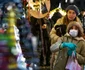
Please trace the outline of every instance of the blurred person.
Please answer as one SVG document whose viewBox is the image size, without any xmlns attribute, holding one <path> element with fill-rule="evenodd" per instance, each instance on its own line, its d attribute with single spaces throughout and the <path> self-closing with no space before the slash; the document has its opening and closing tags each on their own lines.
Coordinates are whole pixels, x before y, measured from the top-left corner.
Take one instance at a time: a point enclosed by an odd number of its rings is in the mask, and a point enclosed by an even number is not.
<svg viewBox="0 0 85 70">
<path fill-rule="evenodd" d="M 79 8 L 78 10 L 77 6 L 73 5 L 69 5 L 66 9 L 67 14 L 65 15 L 67 16 L 64 16 L 58 19 L 55 24 L 50 33 L 51 43 L 52 43 L 56 42 L 59 36 L 58 36 L 56 31 L 55 28 L 57 25 L 61 25 L 65 24 L 67 26 L 69 22 L 74 21 L 76 21 L 81 22 L 79 18 L 78 19 L 79 12 Z"/>
<path fill-rule="evenodd" d="M 53 26 L 56 22 L 56 20 L 57 20 L 63 16 L 58 12 L 56 11 L 52 17 L 53 18 L 51 18 L 54 22 Z"/>
<path fill-rule="evenodd" d="M 84 30 L 84 36 L 83 36 L 85 40 L 85 9 L 83 9 L 80 13 L 79 17 L 82 23 L 82 26 Z"/>
<path fill-rule="evenodd" d="M 66 12 L 67 14 L 66 15 L 58 19 L 52 29 L 50 33 L 51 43 L 52 44 L 58 41 L 57 40 L 57 39 L 62 36 L 66 33 L 66 28 L 69 23 L 69 22 L 74 21 L 81 22 L 79 18 L 78 19 L 79 11 L 79 10 L 77 6 L 75 5 L 70 5 L 66 8 Z M 56 53 L 52 53 L 52 55 L 50 61 L 51 69 L 53 64 L 53 63 L 57 55 L 57 51 Z M 62 26 L 62 29 L 60 33 L 59 30 L 57 30 L 58 28 L 56 27 L 61 26 Z"/>
<path fill-rule="evenodd" d="M 50 40 L 49 34 L 51 30 L 51 28 L 52 28 L 54 23 L 53 20 L 52 21 L 49 17 L 49 13 L 43 18 L 38 19 L 34 17 L 31 17 L 31 22 L 30 20 L 31 24 L 31 28 L 33 35 L 37 37 L 38 41 L 38 50 L 39 48 L 38 52 L 40 55 L 40 66 L 46 66 L 44 65 L 49 66 L 50 62 L 49 63 L 50 59 L 50 43 L 51 45 Z"/>
<path fill-rule="evenodd" d="M 57 52 L 55 51 L 59 52 L 58 57 L 56 59 L 55 65 L 53 66 L 53 70 L 57 70 L 55 69 L 60 70 L 67 70 L 65 68 L 67 63 L 68 57 L 71 56 L 72 56 L 72 52 L 74 51 L 75 55 L 79 65 L 80 65 L 82 69 L 80 70 L 84 70 L 85 60 L 85 52 L 84 54 L 85 50 L 85 41 L 83 37 L 82 38 L 83 34 L 83 29 L 81 25 L 80 26 L 80 22 L 73 21 L 69 23 L 66 30 L 66 34 L 60 38 L 58 38 L 57 42 L 53 44 L 50 48 L 52 52 Z"/>
<path fill-rule="evenodd" d="M 41 19 L 42 31 L 42 35 L 41 35 L 43 39 L 42 40 L 43 42 L 42 43 L 44 50 L 41 51 L 41 55 L 40 60 L 40 62 L 41 60 L 40 65 L 44 65 L 49 66 L 50 64 L 49 60 L 50 62 L 50 46 L 51 44 L 49 34 L 52 28 L 54 22 L 49 18 L 49 14 L 48 14 L 43 18 Z M 44 56 L 42 56 L 43 53 Z"/>
</svg>

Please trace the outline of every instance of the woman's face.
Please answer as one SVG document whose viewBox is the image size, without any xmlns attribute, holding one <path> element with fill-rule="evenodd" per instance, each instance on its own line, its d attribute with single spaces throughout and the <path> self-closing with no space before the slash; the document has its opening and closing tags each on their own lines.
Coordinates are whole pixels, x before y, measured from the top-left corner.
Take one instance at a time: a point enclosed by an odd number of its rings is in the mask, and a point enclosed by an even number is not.
<svg viewBox="0 0 85 70">
<path fill-rule="evenodd" d="M 69 21 L 73 21 L 74 20 L 76 16 L 76 12 L 73 10 L 68 10 L 67 15 Z"/>
</svg>

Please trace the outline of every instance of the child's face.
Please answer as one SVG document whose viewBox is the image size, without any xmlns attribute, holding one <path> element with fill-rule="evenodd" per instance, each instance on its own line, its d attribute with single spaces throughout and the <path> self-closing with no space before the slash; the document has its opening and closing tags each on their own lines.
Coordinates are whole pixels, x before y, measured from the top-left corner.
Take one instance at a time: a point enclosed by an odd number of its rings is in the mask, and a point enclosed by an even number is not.
<svg viewBox="0 0 85 70">
<path fill-rule="evenodd" d="M 77 30 L 79 29 L 75 26 L 74 26 L 70 29 L 74 29 Z"/>
<path fill-rule="evenodd" d="M 74 26 L 69 30 L 69 34 L 73 37 L 74 37 L 78 36 L 78 28 L 75 26 Z"/>
</svg>

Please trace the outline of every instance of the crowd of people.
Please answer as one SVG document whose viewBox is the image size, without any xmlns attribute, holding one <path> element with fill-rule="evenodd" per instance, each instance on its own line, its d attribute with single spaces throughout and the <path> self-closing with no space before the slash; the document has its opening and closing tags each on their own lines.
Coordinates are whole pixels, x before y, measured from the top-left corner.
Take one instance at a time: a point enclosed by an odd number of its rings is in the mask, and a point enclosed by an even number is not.
<svg viewBox="0 0 85 70">
<path fill-rule="evenodd" d="M 66 9 L 66 14 L 67 12 L 66 16 L 59 18 L 52 29 L 50 33 L 51 42 L 51 46 L 50 49 L 52 53 L 50 62 L 51 70 L 56 70 L 56 69 L 60 70 L 69 70 L 69 68 L 67 69 L 66 68 L 67 61 L 70 56 L 72 56 L 73 51 L 75 51 L 75 56 L 78 62 L 81 66 L 81 70 L 84 70 L 85 60 L 85 56 L 84 51 L 85 53 L 84 41 L 85 43 L 84 35 L 84 31 L 83 27 L 82 23 L 83 24 L 78 16 L 80 12 L 79 11 L 78 7 L 74 5 L 69 5 Z M 62 25 L 64 26 L 59 26 Z M 78 43 L 81 42 L 83 43 Z M 75 70 L 77 69 L 72 69 Z M 83 48 L 80 48 L 81 47 Z"/>
<path fill-rule="evenodd" d="M 84 44 L 85 40 L 84 29 L 84 19 L 82 15 L 80 13 L 80 12 L 77 6 L 75 5 L 70 5 L 65 9 L 66 11 L 66 15 L 61 17 L 60 16 L 58 20 L 57 18 L 55 23 L 51 21 L 53 20 L 48 18 L 36 19 L 36 24 L 33 24 L 34 27 L 32 27 L 33 29 L 32 31 L 35 31 L 33 32 L 34 34 L 34 35 L 38 35 L 39 42 L 40 42 L 42 43 L 38 46 L 42 46 L 41 49 L 43 49 L 39 52 L 40 54 L 40 66 L 49 66 L 50 64 L 50 70 L 57 70 L 55 69 L 62 70 L 66 70 L 66 68 L 65 68 L 69 57 L 72 56 L 73 52 L 75 53 L 75 57 L 78 63 L 81 67 L 81 70 L 84 70 L 85 60 L 85 53 L 84 55 L 85 49 Z M 35 34 L 36 32 L 38 34 Z M 82 16 L 81 18 L 80 15 Z M 35 30 L 36 29 L 38 30 Z"/>
</svg>

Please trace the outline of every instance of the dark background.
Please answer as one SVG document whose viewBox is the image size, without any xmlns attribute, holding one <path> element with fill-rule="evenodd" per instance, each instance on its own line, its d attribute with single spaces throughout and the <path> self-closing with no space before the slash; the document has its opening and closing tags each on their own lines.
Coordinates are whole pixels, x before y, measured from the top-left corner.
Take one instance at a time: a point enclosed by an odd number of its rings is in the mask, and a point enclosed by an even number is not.
<svg viewBox="0 0 85 70">
<path fill-rule="evenodd" d="M 63 10 L 65 10 L 67 6 L 71 4 L 75 4 L 79 9 L 81 11 L 85 10 L 85 0 L 74 0 L 74 3 L 70 3 L 70 0 L 67 1 L 67 3 L 65 3 L 65 0 L 50 0 L 51 4 L 51 6 L 50 10 L 52 10 L 58 7 L 60 2 L 61 4 L 61 6 Z M 55 14 L 52 18 L 54 21 L 55 23 L 57 19 L 58 18 L 62 16 L 58 14 L 60 13 L 55 13 Z M 0 0 L 0 8 L 1 8 L 3 4 L 10 1 L 15 1 L 13 0 Z M 22 1 L 24 0 L 20 0 Z M 57 17 L 56 18 L 56 16 L 57 16 Z"/>
<path fill-rule="evenodd" d="M 71 0 L 68 0 L 67 4 L 66 2 L 65 4 L 65 0 L 50 0 L 51 2 L 51 10 L 57 7 L 58 7 L 59 3 L 61 2 L 62 9 L 65 9 L 69 4 L 73 4 L 77 5 L 80 10 L 84 10 L 85 8 L 85 0 L 74 0 L 74 3 L 70 3 L 69 1 Z M 11 1 L 15 1 L 13 0 L 0 0 L 0 7 L 1 7 L 3 3 Z"/>
<path fill-rule="evenodd" d="M 51 10 L 57 7 L 58 7 L 59 3 L 61 2 L 62 9 L 64 9 L 70 4 L 74 4 L 81 10 L 79 11 L 84 10 L 85 10 L 85 0 L 74 0 L 74 3 L 70 3 L 70 0 L 67 1 L 69 2 L 65 3 L 65 0 L 50 0 L 51 2 Z"/>
</svg>

